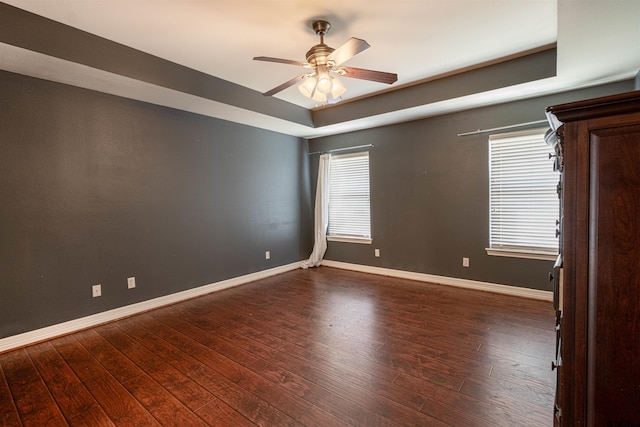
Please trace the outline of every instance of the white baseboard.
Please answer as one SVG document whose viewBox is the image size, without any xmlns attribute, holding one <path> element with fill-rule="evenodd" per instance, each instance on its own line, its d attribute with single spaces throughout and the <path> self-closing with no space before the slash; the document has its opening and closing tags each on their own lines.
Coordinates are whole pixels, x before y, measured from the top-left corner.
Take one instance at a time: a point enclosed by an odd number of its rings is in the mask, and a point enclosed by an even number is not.
<svg viewBox="0 0 640 427">
<path fill-rule="evenodd" d="M 553 292 L 520 287 L 497 284 L 466 279 L 448 277 L 378 267 L 347 263 L 329 260 L 323 260 L 322 265 L 324 266 L 356 271 L 419 281 L 451 286 L 503 294 L 522 297 L 539 300 L 549 301 L 553 300 Z"/>
<path fill-rule="evenodd" d="M 251 282 L 300 268 L 301 261 L 218 282 L 133 304 L 47 327 L 0 339 L 0 353 L 84 329 L 185 300 Z M 324 266 L 426 282 L 504 294 L 540 300 L 551 301 L 553 296 L 552 292 L 471 280 L 404 271 L 328 260 L 323 260 L 322 265 Z"/>
<path fill-rule="evenodd" d="M 296 269 L 300 267 L 301 261 L 237 277 L 187 290 L 110 310 L 70 321 L 0 339 L 0 353 L 17 348 L 98 325 L 188 299 L 240 285 Z"/>
</svg>

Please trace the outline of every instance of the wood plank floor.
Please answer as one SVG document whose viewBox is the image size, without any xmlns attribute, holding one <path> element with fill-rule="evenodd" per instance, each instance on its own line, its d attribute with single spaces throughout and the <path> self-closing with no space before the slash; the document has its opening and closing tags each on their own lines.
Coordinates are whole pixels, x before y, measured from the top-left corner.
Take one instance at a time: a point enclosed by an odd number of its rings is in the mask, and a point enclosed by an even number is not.
<svg viewBox="0 0 640 427">
<path fill-rule="evenodd" d="M 321 267 L 294 271 L 135 316 L 0 355 L 0 425 L 5 426 L 109 426 L 113 425 L 222 426 L 552 426 L 552 408 L 555 383 L 549 364 L 554 352 L 553 311 L 550 303 Z"/>
</svg>

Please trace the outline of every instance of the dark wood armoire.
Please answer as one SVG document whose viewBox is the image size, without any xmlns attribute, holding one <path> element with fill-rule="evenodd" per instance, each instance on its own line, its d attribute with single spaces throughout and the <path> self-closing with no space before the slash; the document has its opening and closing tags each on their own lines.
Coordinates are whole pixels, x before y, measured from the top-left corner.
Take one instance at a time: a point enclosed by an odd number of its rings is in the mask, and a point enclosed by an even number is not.
<svg viewBox="0 0 640 427">
<path fill-rule="evenodd" d="M 549 107 L 547 111 L 563 123 L 557 131 L 556 165 L 562 171 L 558 191 L 562 208 L 557 232 L 560 236 L 560 255 L 553 274 L 556 294 L 554 300 L 557 316 L 557 355 L 552 367 L 558 371 L 555 412 L 555 424 L 562 426 L 640 427 L 640 90 L 617 95 Z"/>
</svg>

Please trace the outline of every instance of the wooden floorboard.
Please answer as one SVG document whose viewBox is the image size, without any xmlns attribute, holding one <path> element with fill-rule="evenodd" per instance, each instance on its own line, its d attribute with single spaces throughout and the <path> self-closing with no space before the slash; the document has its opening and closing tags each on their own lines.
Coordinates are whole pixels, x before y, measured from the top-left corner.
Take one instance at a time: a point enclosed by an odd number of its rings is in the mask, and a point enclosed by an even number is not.
<svg viewBox="0 0 640 427">
<path fill-rule="evenodd" d="M 404 426 L 552 426 L 554 378 L 549 366 L 555 348 L 552 303 L 323 267 L 293 271 L 227 290 L 214 293 L 20 349 L 0 354 L 0 425 L 5 426 L 151 426 Z"/>
</svg>

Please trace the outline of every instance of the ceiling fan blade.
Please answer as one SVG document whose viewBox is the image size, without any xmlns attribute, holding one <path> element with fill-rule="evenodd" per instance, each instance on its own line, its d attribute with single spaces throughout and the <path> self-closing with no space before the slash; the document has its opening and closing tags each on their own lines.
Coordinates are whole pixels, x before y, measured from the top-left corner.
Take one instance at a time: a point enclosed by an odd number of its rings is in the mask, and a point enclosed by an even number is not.
<svg viewBox="0 0 640 427">
<path fill-rule="evenodd" d="M 296 77 L 272 89 L 267 92 L 263 93 L 264 96 L 271 96 L 289 87 L 294 85 L 302 80 L 306 75 L 307 74 L 303 74 L 301 75 Z"/>
<path fill-rule="evenodd" d="M 254 57 L 253 60 L 263 61 L 270 62 L 280 63 L 299 66 L 305 66 L 308 64 L 298 61 L 276 58 L 260 56 L 258 57 Z"/>
<path fill-rule="evenodd" d="M 397 81 L 397 74 L 371 70 L 351 67 L 339 67 L 337 70 L 339 75 L 346 77 L 360 79 L 389 84 L 391 84 Z"/>
<path fill-rule="evenodd" d="M 367 42 L 361 39 L 355 38 L 352 37 L 344 43 L 335 49 L 332 53 L 328 55 L 327 60 L 334 61 L 336 66 L 340 65 L 354 56 L 369 48 L 370 46 Z"/>
</svg>

